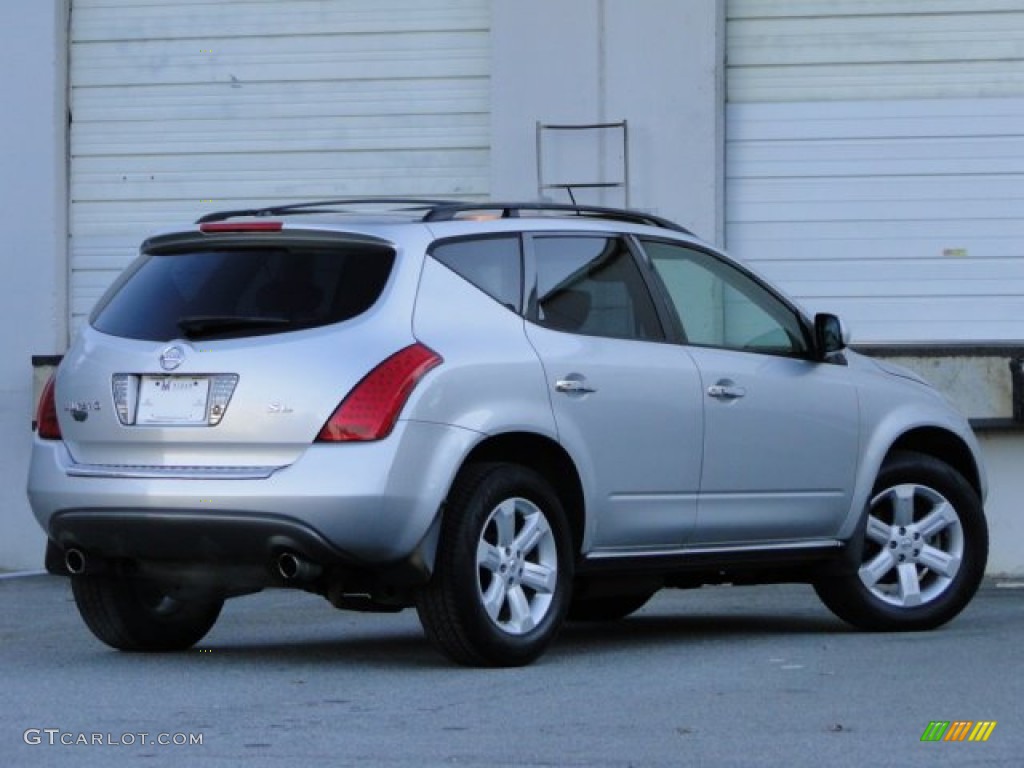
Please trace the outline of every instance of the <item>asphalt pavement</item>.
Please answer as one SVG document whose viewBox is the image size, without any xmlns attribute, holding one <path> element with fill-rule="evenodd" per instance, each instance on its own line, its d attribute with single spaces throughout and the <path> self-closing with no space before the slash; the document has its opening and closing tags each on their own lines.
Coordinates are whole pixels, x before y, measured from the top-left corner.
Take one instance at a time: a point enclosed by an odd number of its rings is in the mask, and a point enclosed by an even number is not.
<svg viewBox="0 0 1024 768">
<path fill-rule="evenodd" d="M 670 766 L 1022 766 L 1024 760 L 1024 589 L 989 581 L 963 615 L 943 629 L 922 634 L 870 634 L 853 631 L 827 613 L 808 586 L 722 587 L 662 592 L 636 616 L 614 624 L 569 626 L 544 658 L 525 669 L 481 670 L 453 667 L 426 644 L 414 613 L 372 615 L 338 612 L 320 597 L 287 591 L 270 591 L 229 601 L 218 623 L 200 646 L 188 652 L 158 655 L 118 653 L 96 642 L 79 619 L 65 578 L 38 575 L 0 580 L 0 766 L 309 766 Z M 933 722 L 995 722 L 987 741 L 921 741 Z"/>
</svg>

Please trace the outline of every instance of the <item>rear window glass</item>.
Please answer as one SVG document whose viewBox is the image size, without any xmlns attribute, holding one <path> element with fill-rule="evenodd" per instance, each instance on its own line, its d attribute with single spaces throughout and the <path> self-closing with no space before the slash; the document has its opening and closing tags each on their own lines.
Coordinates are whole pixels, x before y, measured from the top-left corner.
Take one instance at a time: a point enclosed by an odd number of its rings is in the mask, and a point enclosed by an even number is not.
<svg viewBox="0 0 1024 768">
<path fill-rule="evenodd" d="M 109 291 L 92 315 L 92 325 L 101 332 L 128 338 L 163 341 L 179 338 L 211 339 L 270 334 L 328 325 L 356 317 L 371 307 L 380 296 L 395 260 L 393 251 L 361 245 L 349 247 L 244 247 L 142 256 Z"/>
</svg>

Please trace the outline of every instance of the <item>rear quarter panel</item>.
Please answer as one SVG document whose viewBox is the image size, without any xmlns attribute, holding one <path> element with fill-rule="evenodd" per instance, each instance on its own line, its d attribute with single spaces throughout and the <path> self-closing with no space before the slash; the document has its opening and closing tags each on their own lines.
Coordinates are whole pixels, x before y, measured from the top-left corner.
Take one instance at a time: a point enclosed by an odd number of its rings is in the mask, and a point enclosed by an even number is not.
<svg viewBox="0 0 1024 768">
<path fill-rule="evenodd" d="M 505 307 L 441 264 L 428 257 L 424 264 L 413 320 L 413 332 L 417 339 L 439 353 L 445 361 L 432 372 L 429 380 L 416 389 L 405 412 L 405 418 L 454 425 L 486 435 L 520 431 L 537 433 L 554 439 L 557 435 L 542 367 L 525 334 L 523 318 Z"/>
</svg>

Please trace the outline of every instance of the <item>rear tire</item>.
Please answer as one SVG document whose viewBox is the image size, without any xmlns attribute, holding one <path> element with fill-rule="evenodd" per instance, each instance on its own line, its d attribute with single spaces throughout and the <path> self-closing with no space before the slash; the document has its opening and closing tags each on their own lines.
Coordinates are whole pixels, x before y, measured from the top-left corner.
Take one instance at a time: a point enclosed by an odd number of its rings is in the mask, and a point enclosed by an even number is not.
<svg viewBox="0 0 1024 768">
<path fill-rule="evenodd" d="M 171 596 L 166 589 L 153 582 L 104 576 L 75 576 L 71 578 L 73 594 L 78 610 L 87 626 L 98 639 L 111 647 L 125 651 L 175 651 L 190 648 L 206 635 L 216 621 L 223 605 L 223 599 L 184 600 Z"/>
<path fill-rule="evenodd" d="M 541 655 L 559 631 L 567 610 L 573 567 L 569 529 L 561 503 L 546 480 L 533 470 L 513 464 L 491 463 L 468 466 L 457 478 L 446 503 L 433 579 L 417 595 L 417 610 L 426 635 L 439 650 L 457 663 L 472 666 L 508 667 L 526 665 Z"/>
<path fill-rule="evenodd" d="M 957 616 L 974 596 L 983 577 L 988 553 L 988 534 L 981 501 L 969 483 L 954 468 L 930 456 L 913 452 L 898 452 L 885 462 L 874 487 L 864 523 L 862 552 L 856 565 L 850 564 L 822 578 L 814 587 L 822 600 L 837 616 L 860 628 L 878 631 L 915 631 L 936 628 Z"/>
</svg>

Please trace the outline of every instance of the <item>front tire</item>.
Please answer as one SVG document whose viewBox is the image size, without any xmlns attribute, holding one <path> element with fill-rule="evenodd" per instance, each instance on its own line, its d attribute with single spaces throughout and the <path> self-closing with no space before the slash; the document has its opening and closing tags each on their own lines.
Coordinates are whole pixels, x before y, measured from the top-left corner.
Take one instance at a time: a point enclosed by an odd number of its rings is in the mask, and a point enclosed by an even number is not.
<svg viewBox="0 0 1024 768">
<path fill-rule="evenodd" d="M 863 529 L 863 549 L 857 563 L 823 577 L 814 587 L 822 600 L 837 616 L 860 628 L 878 631 L 915 631 L 936 628 L 957 616 L 974 596 L 983 577 L 988 553 L 988 534 L 981 501 L 969 483 L 954 468 L 930 456 L 913 452 L 898 452 L 885 462 L 874 487 Z"/>
<path fill-rule="evenodd" d="M 101 576 L 75 576 L 71 580 L 76 605 L 86 625 L 99 640 L 116 649 L 126 651 L 175 651 L 190 648 L 206 635 L 216 621 L 223 605 L 223 598 L 185 600 L 171 595 L 168 590 L 151 581 Z"/>
<path fill-rule="evenodd" d="M 463 665 L 505 667 L 526 665 L 541 655 L 555 637 L 564 620 L 572 581 L 573 561 L 569 531 L 562 505 L 545 478 L 527 468 L 512 464 L 492 463 L 469 466 L 458 476 L 446 503 L 434 575 L 417 597 L 417 610 L 426 634 L 433 644 L 451 659 Z"/>
</svg>

